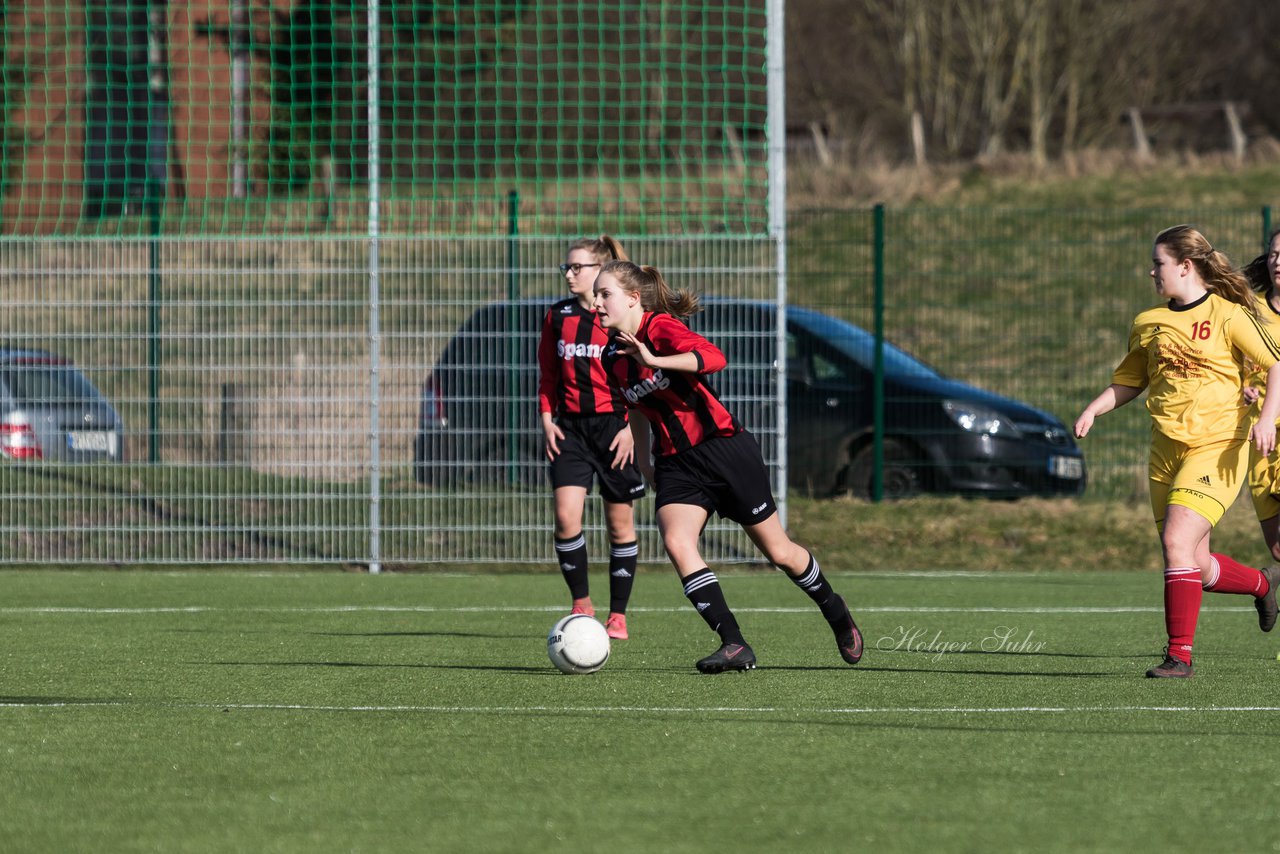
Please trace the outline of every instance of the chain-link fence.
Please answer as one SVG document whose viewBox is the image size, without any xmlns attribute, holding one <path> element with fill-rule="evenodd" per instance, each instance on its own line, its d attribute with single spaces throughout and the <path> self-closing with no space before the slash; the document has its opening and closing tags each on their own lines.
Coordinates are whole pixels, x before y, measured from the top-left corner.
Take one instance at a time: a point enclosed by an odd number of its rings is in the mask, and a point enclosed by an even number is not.
<svg viewBox="0 0 1280 854">
<path fill-rule="evenodd" d="M 1103 384 L 1123 350 L 1129 319 L 1151 301 L 1146 276 L 1151 236 L 1172 222 L 1193 221 L 1239 262 L 1256 254 L 1270 214 L 1244 211 L 864 210 L 785 213 L 782 0 L 696 3 L 545 0 L 418 4 L 300 2 L 265 6 L 230 0 L 187 6 L 152 0 L 40 1 L 6 10 L 0 30 L 0 109 L 6 125 L 0 160 L 0 265 L 6 409 L 0 416 L 0 559 L 12 562 L 224 563 L 229 561 L 359 563 L 539 562 L 550 558 L 551 508 L 537 451 L 532 352 L 540 309 L 564 290 L 555 268 L 570 237 L 619 234 L 635 259 L 659 265 L 674 283 L 714 297 L 694 324 L 726 349 L 732 367 L 713 380 L 761 440 L 786 512 L 785 491 L 902 495 L 925 491 L 1071 495 L 1126 497 L 1144 489 L 1145 414 L 1135 405 L 1107 418 L 1079 453 L 1062 427 Z M 708 557 L 725 561 L 754 554 L 735 525 L 708 527 Z M 649 503 L 641 503 L 642 558 L 660 560 Z M 592 506 L 588 532 L 603 551 L 603 524 Z"/>
<path fill-rule="evenodd" d="M 534 317 L 564 286 L 555 270 L 569 239 L 608 231 L 684 286 L 776 302 L 783 204 L 782 1 L 592 3 L 570 0 L 342 4 L 88 0 L 21 4 L 0 15 L 0 108 L 5 128 L 0 160 L 0 261 L 5 383 L 14 388 L 0 424 L 0 558 L 21 562 L 536 562 L 551 559 L 549 497 L 538 455 L 531 454 Z M 760 411 L 754 419 L 777 471 L 777 413 L 757 404 L 775 395 L 772 352 L 755 360 L 756 379 L 729 372 L 727 394 Z M 461 395 L 472 408 L 440 430 L 438 383 L 458 366 L 440 363 L 464 327 L 484 342 L 461 367 L 475 376 Z M 744 535 L 716 522 L 707 530 L 711 557 L 747 554 Z M 650 523 L 641 544 L 646 560 L 660 554 Z M 588 533 L 604 541 L 594 506 Z"/>
<path fill-rule="evenodd" d="M 214 0 L 194 4 L 147 0 L 8 3 L 0 21 L 0 107 L 6 133 L 0 149 L 0 229 L 21 234 L 235 234 L 362 233 L 374 201 L 382 233 L 503 234 L 508 189 L 521 191 L 525 233 L 565 235 L 598 231 L 602 215 L 617 232 L 680 233 L 718 229 L 745 235 L 767 230 L 769 121 L 781 121 L 781 97 L 770 107 L 771 68 L 781 68 L 781 0 L 705 0 L 696 4 L 649 0 L 485 0 L 424 3 Z"/>
<path fill-rule="evenodd" d="M 538 563 L 550 555 L 551 507 L 535 411 L 536 345 L 543 310 L 565 292 L 558 270 L 564 240 L 513 236 L 498 238 L 385 238 L 379 243 L 376 301 L 371 301 L 368 239 L 216 238 L 10 240 L 0 243 L 8 347 L 71 359 L 118 412 L 124 425 L 116 439 L 97 409 L 74 410 L 57 434 L 22 436 L 5 417 L 6 463 L 0 467 L 2 558 L 12 562 L 218 563 L 275 562 L 446 564 L 453 562 Z M 779 337 L 774 266 L 778 248 L 767 239 L 622 236 L 633 257 L 658 264 L 676 284 L 707 296 L 707 311 L 691 322 L 728 352 L 732 367 L 712 380 L 761 441 L 779 487 L 819 494 L 867 493 L 873 471 L 875 382 L 853 375 L 873 365 L 877 326 L 886 342 L 881 459 L 886 494 L 935 491 L 1004 496 L 1078 494 L 1070 440 L 1056 444 L 1030 409 L 1067 424 L 1103 386 L 1123 354 L 1131 317 L 1155 301 L 1148 275 L 1151 238 L 1168 223 L 1194 222 L 1239 263 L 1254 257 L 1269 226 L 1269 211 L 1195 211 L 859 210 L 794 212 L 789 221 L 787 333 Z M 1116 500 L 1144 494 L 1148 419 L 1140 402 L 1104 418 L 1084 445 L 1085 499 Z M 708 529 L 708 555 L 716 560 L 753 559 L 752 550 L 735 526 L 716 521 Z M 907 354 L 938 371 L 950 385 L 893 385 Z M 661 560 L 649 500 L 638 504 L 644 560 Z M 605 548 L 598 502 L 591 502 L 587 528 L 596 549 Z M 1006 416 L 1005 434 L 982 420 L 982 405 Z M 910 420 L 905 433 L 894 420 L 895 406 Z"/>
<path fill-rule="evenodd" d="M 788 223 L 788 294 L 790 302 L 831 313 L 871 331 L 880 321 L 884 338 L 946 376 L 1048 412 L 1069 428 L 1082 408 L 1109 383 L 1112 370 L 1125 353 L 1130 322 L 1138 312 L 1158 302 L 1149 277 L 1152 238 L 1166 226 L 1192 222 L 1240 266 L 1262 252 L 1271 226 L 1270 207 L 1251 210 L 1151 210 L 893 209 L 877 210 L 793 212 Z M 1024 468 L 1064 466 L 1062 450 L 1020 451 L 1011 446 L 968 451 L 971 467 L 991 467 L 950 477 L 955 459 L 943 460 L 924 451 L 930 431 L 945 433 L 953 424 L 932 427 L 920 411 L 932 405 L 918 400 L 912 419 L 925 426 L 887 431 L 906 458 L 900 469 L 915 470 L 922 485 L 1008 495 L 1071 493 L 1060 477 L 1036 486 L 1030 473 L 1017 474 L 1019 456 Z M 1104 418 L 1082 445 L 1090 498 L 1145 497 L 1149 420 L 1141 400 Z"/>
<path fill-rule="evenodd" d="M 452 240 L 385 238 L 379 246 L 377 301 L 370 302 L 369 243 L 362 240 L 263 239 L 61 240 L 0 242 L 0 265 L 8 331 L 0 361 L 4 403 L 2 486 L 3 559 L 16 562 L 173 563 L 280 562 L 368 563 L 537 562 L 551 556 L 551 506 L 536 410 L 536 346 L 544 313 L 564 292 L 562 240 L 511 237 Z M 679 287 L 773 304 L 776 249 L 768 239 L 695 238 L 658 240 L 626 239 L 629 252 L 660 265 Z M 754 343 L 720 379 L 729 405 L 746 408 L 776 467 L 775 334 L 771 328 L 729 331 Z M 78 388 L 59 396 L 36 390 L 24 376 L 66 368 L 70 360 L 120 416 L 119 426 Z M 708 529 L 709 557 L 743 559 L 752 551 L 737 527 L 716 521 Z M 648 501 L 644 558 L 660 559 Z M 589 530 L 605 549 L 598 506 L 591 506 Z"/>
</svg>

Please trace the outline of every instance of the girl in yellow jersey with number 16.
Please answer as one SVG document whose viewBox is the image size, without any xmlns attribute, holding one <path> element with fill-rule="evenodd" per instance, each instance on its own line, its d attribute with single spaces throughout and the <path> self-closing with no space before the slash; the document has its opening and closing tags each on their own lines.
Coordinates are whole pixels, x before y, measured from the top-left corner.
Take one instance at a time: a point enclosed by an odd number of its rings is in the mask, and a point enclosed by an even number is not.
<svg viewBox="0 0 1280 854">
<path fill-rule="evenodd" d="M 1163 231 L 1154 239 L 1151 274 L 1157 293 L 1168 302 L 1138 314 L 1131 328 L 1128 353 L 1113 373 L 1112 383 L 1085 408 L 1075 423 L 1075 436 L 1085 438 L 1098 416 L 1125 404 L 1147 389 L 1147 407 L 1152 417 L 1152 440 L 1149 461 L 1150 498 L 1164 557 L 1164 605 L 1168 644 L 1163 662 L 1145 673 L 1152 678 L 1192 677 L 1192 646 L 1203 591 L 1254 595 L 1262 630 L 1269 631 L 1277 619 L 1275 576 L 1210 552 L 1210 532 L 1237 496 L 1249 468 L 1248 442 L 1264 457 L 1276 449 L 1276 419 L 1280 414 L 1280 346 L 1258 314 L 1258 305 L 1245 277 L 1194 228 L 1181 224 Z M 1255 423 L 1240 388 L 1249 362 L 1266 372 L 1266 396 Z"/>
</svg>

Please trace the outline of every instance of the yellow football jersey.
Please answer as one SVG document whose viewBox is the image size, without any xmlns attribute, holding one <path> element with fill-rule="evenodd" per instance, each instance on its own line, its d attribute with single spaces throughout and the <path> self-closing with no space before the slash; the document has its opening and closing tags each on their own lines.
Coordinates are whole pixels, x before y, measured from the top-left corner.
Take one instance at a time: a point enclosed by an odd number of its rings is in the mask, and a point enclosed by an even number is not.
<svg viewBox="0 0 1280 854">
<path fill-rule="evenodd" d="M 1113 383 L 1148 390 L 1147 407 L 1153 418 L 1153 430 L 1173 440 L 1192 446 L 1247 434 L 1250 423 L 1241 390 L 1248 362 L 1264 370 L 1280 359 L 1280 348 L 1272 332 L 1242 307 L 1211 292 L 1203 298 L 1182 307 L 1167 304 L 1144 311 L 1135 318 L 1129 337 L 1129 352 L 1113 373 Z"/>
<path fill-rule="evenodd" d="M 1270 303 L 1265 294 L 1255 293 L 1259 314 L 1267 330 L 1274 337 L 1280 340 L 1280 314 Z M 1255 416 L 1260 410 L 1265 393 L 1266 377 L 1266 368 L 1261 368 L 1251 362 L 1247 365 L 1246 384 L 1257 388 L 1260 393 L 1250 413 Z"/>
</svg>

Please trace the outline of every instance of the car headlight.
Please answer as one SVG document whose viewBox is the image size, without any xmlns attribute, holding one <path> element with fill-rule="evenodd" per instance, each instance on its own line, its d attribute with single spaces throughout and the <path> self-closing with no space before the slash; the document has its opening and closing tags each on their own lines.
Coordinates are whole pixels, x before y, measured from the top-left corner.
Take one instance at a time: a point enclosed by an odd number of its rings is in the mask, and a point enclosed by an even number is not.
<svg viewBox="0 0 1280 854">
<path fill-rule="evenodd" d="M 944 400 L 942 404 L 944 410 L 951 419 L 964 430 L 971 432 L 991 435 L 1016 436 L 1019 432 L 1010 419 L 994 409 L 964 401 Z"/>
<path fill-rule="evenodd" d="M 1070 434 L 1064 426 L 1058 425 L 1051 425 L 1046 427 L 1042 428 L 1043 435 L 1045 439 L 1049 444 L 1058 445 L 1066 445 L 1070 443 Z"/>
</svg>

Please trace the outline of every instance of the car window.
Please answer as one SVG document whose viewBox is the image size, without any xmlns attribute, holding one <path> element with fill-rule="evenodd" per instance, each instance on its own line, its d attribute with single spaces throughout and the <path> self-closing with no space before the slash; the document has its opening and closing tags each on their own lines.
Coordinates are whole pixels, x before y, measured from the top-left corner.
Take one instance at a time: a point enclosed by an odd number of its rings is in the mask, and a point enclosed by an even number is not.
<svg viewBox="0 0 1280 854">
<path fill-rule="evenodd" d="M 797 310 L 794 317 L 815 335 L 848 356 L 869 371 L 874 367 L 875 339 L 873 335 L 840 319 L 813 311 Z M 884 348 L 884 368 L 887 375 L 895 376 L 937 377 L 937 371 L 886 341 Z"/>
<path fill-rule="evenodd" d="M 808 354 L 801 352 L 797 337 L 794 333 L 789 331 L 785 337 L 785 342 L 787 357 L 787 372 L 790 380 L 806 383 L 812 382 L 813 374 L 810 367 Z"/>
<path fill-rule="evenodd" d="M 815 382 L 828 383 L 850 384 L 852 381 L 841 366 L 819 354 L 815 353 L 812 359 L 812 372 Z"/>
<path fill-rule="evenodd" d="M 71 403 L 96 402 L 101 399 L 94 389 L 76 369 L 65 366 L 47 365 L 28 365 L 0 367 L 0 377 L 19 406 L 28 406 Z"/>
</svg>

